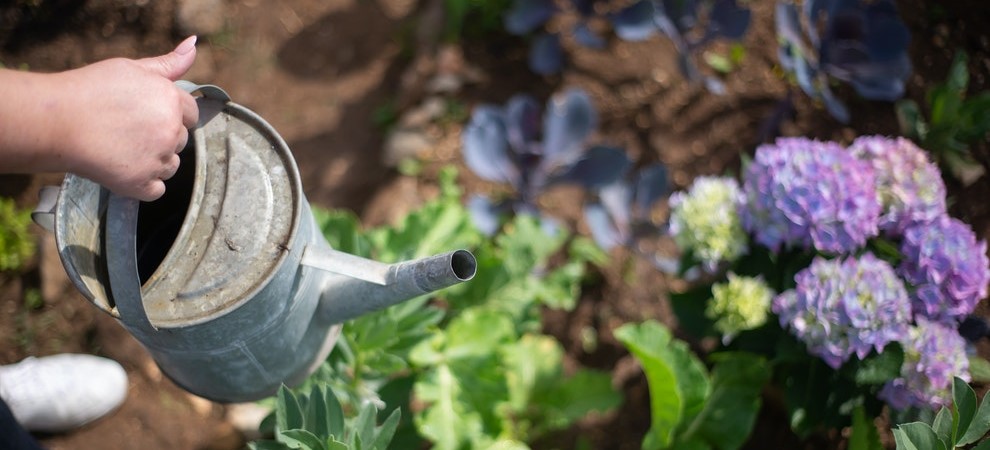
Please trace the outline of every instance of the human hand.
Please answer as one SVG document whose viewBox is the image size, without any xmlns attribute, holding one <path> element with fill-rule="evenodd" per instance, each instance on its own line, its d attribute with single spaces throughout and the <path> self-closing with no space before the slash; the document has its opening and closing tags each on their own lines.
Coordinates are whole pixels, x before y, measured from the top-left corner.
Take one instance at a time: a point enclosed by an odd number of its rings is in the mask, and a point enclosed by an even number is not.
<svg viewBox="0 0 990 450">
<path fill-rule="evenodd" d="M 189 129 L 195 126 L 198 120 L 198 109 L 194 98 L 173 83 L 184 75 L 193 64 L 196 54 L 195 44 L 196 36 L 192 36 L 181 43 L 172 52 L 161 56 L 134 60 L 121 58 L 109 59 L 76 69 L 51 75 L 57 100 L 53 105 L 52 127 L 64 150 L 65 170 L 89 178 L 116 193 L 146 201 L 153 201 L 165 193 L 164 181 L 172 177 L 178 169 L 180 161 L 178 153 L 186 146 Z"/>
</svg>

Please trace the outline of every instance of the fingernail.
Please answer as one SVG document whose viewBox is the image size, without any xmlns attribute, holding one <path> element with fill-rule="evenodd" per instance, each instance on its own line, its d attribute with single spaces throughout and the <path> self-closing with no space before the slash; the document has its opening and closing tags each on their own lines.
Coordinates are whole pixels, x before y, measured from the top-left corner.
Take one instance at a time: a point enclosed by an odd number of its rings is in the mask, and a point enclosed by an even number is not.
<svg viewBox="0 0 990 450">
<path fill-rule="evenodd" d="M 194 49 L 197 39 L 197 35 L 192 35 L 179 44 L 174 51 L 178 54 L 183 55 L 187 54 Z"/>
</svg>

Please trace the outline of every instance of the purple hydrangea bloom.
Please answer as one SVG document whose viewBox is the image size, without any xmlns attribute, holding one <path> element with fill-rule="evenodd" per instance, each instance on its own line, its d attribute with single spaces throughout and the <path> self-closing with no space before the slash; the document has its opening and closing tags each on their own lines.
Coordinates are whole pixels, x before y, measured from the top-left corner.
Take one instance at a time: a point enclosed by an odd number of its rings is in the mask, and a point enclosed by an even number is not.
<svg viewBox="0 0 990 450">
<path fill-rule="evenodd" d="M 740 212 L 745 230 L 754 234 L 756 241 L 776 251 L 783 245 L 794 245 L 836 253 L 852 251 L 864 245 L 867 239 L 878 234 L 878 221 L 881 209 L 875 186 L 875 174 L 870 164 L 860 160 L 836 143 L 815 141 L 803 138 L 781 138 L 773 145 L 763 145 L 758 148 L 754 159 L 746 170 L 743 189 L 746 200 Z"/>
<path fill-rule="evenodd" d="M 986 297 L 990 278 L 990 262 L 988 262 L 986 241 L 978 240 L 969 226 L 957 219 L 944 215 L 928 223 L 906 228 L 900 250 L 904 258 L 898 268 L 898 273 L 915 289 L 912 296 L 915 314 L 935 320 L 955 321 L 972 312 L 979 301 Z"/>
<path fill-rule="evenodd" d="M 937 408 L 950 404 L 953 377 L 957 376 L 969 382 L 968 361 L 965 348 L 966 343 L 953 326 L 937 322 L 931 322 L 923 318 L 919 318 L 916 325 L 901 344 L 904 350 L 904 361 L 901 371 L 901 376 L 887 383 L 878 395 L 893 408 L 902 410 L 911 406 Z"/>
<path fill-rule="evenodd" d="M 906 228 L 914 224 L 929 222 L 946 213 L 946 190 L 939 169 L 928 157 L 926 152 L 909 140 L 901 137 L 894 139 L 881 136 L 864 136 L 856 139 L 848 149 L 856 157 L 869 162 L 873 166 L 877 179 L 876 189 L 879 195 L 882 208 L 879 225 L 880 229 L 895 237 L 901 236 Z"/>
<path fill-rule="evenodd" d="M 838 368 L 854 354 L 861 360 L 873 350 L 881 351 L 886 344 L 903 338 L 908 331 L 911 317 L 911 306 L 905 286 L 888 263 L 868 252 L 858 258 L 852 257 L 830 260 L 817 256 L 810 265 L 795 276 L 796 288 L 779 295 L 773 301 L 772 310 L 779 318 L 781 325 L 806 344 L 809 352 L 821 358 L 832 368 Z"/>
</svg>

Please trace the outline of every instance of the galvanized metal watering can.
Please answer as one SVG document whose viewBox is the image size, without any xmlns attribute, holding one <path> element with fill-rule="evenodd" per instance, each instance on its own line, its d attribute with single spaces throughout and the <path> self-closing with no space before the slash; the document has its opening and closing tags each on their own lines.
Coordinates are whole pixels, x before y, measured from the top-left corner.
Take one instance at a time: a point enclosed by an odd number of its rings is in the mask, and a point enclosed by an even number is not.
<svg viewBox="0 0 990 450">
<path fill-rule="evenodd" d="M 397 264 L 385 264 L 332 250 L 316 224 L 301 187 L 298 169 L 285 142 L 268 123 L 250 110 L 235 103 L 220 88 L 179 82 L 182 87 L 199 95 L 200 120 L 181 156 L 180 172 L 166 182 L 166 193 L 161 199 L 146 203 L 113 194 L 88 179 L 68 174 L 60 187 L 44 187 L 34 220 L 54 233 L 62 265 L 78 290 L 97 307 L 115 317 L 147 349 L 164 373 L 187 391 L 220 402 L 252 401 L 274 394 L 282 383 L 294 385 L 312 373 L 331 352 L 343 321 L 473 278 L 477 262 L 470 252 L 462 250 Z"/>
</svg>

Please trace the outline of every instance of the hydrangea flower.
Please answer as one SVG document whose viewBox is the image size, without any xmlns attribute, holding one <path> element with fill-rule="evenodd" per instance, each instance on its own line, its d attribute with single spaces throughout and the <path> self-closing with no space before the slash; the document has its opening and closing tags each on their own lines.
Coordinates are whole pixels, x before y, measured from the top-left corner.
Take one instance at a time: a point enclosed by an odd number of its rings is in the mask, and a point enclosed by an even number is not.
<svg viewBox="0 0 990 450">
<path fill-rule="evenodd" d="M 926 224 L 910 227 L 905 231 L 900 250 L 904 258 L 898 268 L 898 273 L 915 288 L 912 298 L 916 314 L 935 320 L 955 321 L 972 312 L 978 302 L 987 296 L 987 287 L 990 280 L 990 263 L 987 256 L 987 242 L 977 239 L 970 227 L 957 219 L 944 215 Z"/>
<path fill-rule="evenodd" d="M 670 212 L 670 231 L 676 243 L 681 250 L 689 252 L 708 269 L 712 270 L 721 261 L 734 261 L 746 251 L 747 246 L 746 235 L 742 228 L 737 211 L 742 201 L 741 191 L 736 180 L 726 177 L 703 177 L 697 177 L 688 190 L 672 194 L 669 199 Z"/>
<path fill-rule="evenodd" d="M 713 298 L 708 302 L 705 313 L 707 317 L 715 320 L 714 327 L 728 339 L 742 331 L 754 329 L 766 323 L 772 299 L 775 293 L 761 278 L 739 276 L 729 272 L 726 283 L 717 283 L 712 286 Z"/>
<path fill-rule="evenodd" d="M 865 253 L 859 258 L 851 257 L 829 260 L 817 256 L 809 266 L 795 276 L 796 288 L 785 292 L 774 299 L 771 310 L 779 316 L 781 324 L 807 345 L 809 352 L 820 357 L 832 368 L 838 368 L 853 355 L 863 360 L 872 350 L 881 351 L 886 344 L 903 338 L 908 331 L 911 314 L 911 304 L 904 284 L 889 264 L 870 253 Z"/>
<path fill-rule="evenodd" d="M 881 209 L 875 186 L 875 174 L 869 163 L 858 159 L 836 143 L 815 141 L 803 138 L 781 138 L 773 145 L 763 145 L 758 148 L 754 159 L 745 172 L 743 189 L 746 200 L 741 212 L 744 229 L 754 234 L 756 241 L 776 251 L 783 245 L 791 245 L 837 253 L 849 252 L 863 246 L 867 239 L 878 234 L 878 221 Z"/>
<path fill-rule="evenodd" d="M 946 213 L 946 190 L 939 169 L 928 157 L 926 152 L 909 140 L 901 137 L 894 139 L 878 136 L 865 136 L 856 139 L 849 148 L 850 152 L 858 158 L 869 162 L 875 170 L 878 193 L 882 208 L 879 224 L 880 229 L 894 236 L 901 236 L 906 228 L 914 224 L 929 222 Z"/>
<path fill-rule="evenodd" d="M 912 406 L 937 408 L 948 405 L 951 401 L 952 380 L 955 375 L 969 382 L 968 360 L 965 350 L 966 342 L 952 326 L 918 317 L 916 327 L 912 328 L 902 343 L 904 350 L 904 361 L 901 371 L 901 376 L 887 383 L 877 396 L 894 408 L 902 410 Z"/>
</svg>

